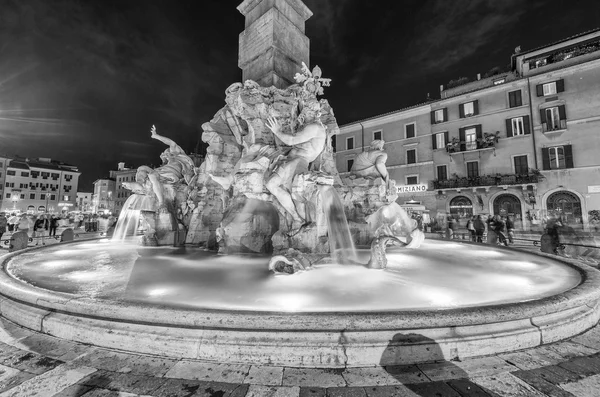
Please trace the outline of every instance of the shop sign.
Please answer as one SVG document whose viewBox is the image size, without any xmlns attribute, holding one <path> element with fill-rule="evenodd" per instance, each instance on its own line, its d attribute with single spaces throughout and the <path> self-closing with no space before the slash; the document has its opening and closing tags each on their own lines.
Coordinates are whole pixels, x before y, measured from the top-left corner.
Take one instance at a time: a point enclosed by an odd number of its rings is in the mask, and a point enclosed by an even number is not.
<svg viewBox="0 0 600 397">
<path fill-rule="evenodd" d="M 74 205 L 71 203 L 65 202 L 61 202 L 57 204 L 59 205 L 57 206 L 62 207 L 70 207 Z"/>
<path fill-rule="evenodd" d="M 588 186 L 588 193 L 600 193 L 600 185 L 594 185 L 592 186 Z"/>
<path fill-rule="evenodd" d="M 397 186 L 397 192 L 400 193 L 416 193 L 423 192 L 427 191 L 428 187 L 428 185 L 424 184 L 416 184 L 414 185 L 403 185 Z"/>
<path fill-rule="evenodd" d="M 422 205 L 412 205 L 414 206 L 408 205 L 400 205 L 404 210 L 409 211 L 425 211 L 426 209 L 426 207 Z"/>
</svg>

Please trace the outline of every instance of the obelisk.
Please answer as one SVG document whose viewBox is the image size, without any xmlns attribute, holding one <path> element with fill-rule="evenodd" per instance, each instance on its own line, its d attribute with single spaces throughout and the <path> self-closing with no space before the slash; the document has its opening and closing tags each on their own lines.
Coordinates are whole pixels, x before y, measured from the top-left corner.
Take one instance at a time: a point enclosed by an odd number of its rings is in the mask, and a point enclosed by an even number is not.
<svg viewBox="0 0 600 397">
<path fill-rule="evenodd" d="M 309 65 L 309 40 L 305 33 L 305 22 L 313 14 L 301 0 L 244 0 L 237 8 L 245 17 L 245 30 L 239 35 L 239 52 L 238 65 L 242 70 L 242 77 L 243 81 L 250 79 L 265 87 L 272 86 L 279 88 L 284 88 L 294 83 L 294 75 L 301 70 L 302 61 Z"/>
</svg>

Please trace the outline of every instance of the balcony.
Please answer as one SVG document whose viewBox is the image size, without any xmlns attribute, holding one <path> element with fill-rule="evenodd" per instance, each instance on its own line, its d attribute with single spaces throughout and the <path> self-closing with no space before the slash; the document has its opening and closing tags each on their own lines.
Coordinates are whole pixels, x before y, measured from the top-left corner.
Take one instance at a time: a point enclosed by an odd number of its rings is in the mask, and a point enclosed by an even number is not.
<svg viewBox="0 0 600 397">
<path fill-rule="evenodd" d="M 483 150 L 495 150 L 496 146 L 499 141 L 499 136 L 500 134 L 499 131 L 495 133 L 484 133 L 483 138 L 479 138 L 474 141 L 461 141 L 455 137 L 446 145 L 446 151 L 451 155 L 457 153 L 463 153 L 472 151 Z"/>
<path fill-rule="evenodd" d="M 445 180 L 434 180 L 433 183 L 434 190 L 480 187 L 515 185 L 519 185 L 537 183 L 542 179 L 542 175 L 535 173 L 530 174 L 525 174 L 517 175 L 513 174 L 505 175 L 485 175 L 471 178 L 463 177 Z"/>
</svg>

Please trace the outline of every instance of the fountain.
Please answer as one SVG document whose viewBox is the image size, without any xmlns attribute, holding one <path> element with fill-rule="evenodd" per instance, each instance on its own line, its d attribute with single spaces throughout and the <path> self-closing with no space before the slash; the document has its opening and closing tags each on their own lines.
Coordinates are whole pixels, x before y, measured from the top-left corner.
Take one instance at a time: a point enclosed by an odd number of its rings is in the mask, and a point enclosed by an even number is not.
<svg viewBox="0 0 600 397">
<path fill-rule="evenodd" d="M 396 202 L 395 182 L 388 177 L 383 141 L 374 141 L 368 151 L 357 157 L 355 169 L 342 179 L 335 168 L 331 139 L 339 130 L 330 104 L 320 97 L 330 82 L 317 66 L 311 70 L 303 62 L 293 85 L 287 87 L 263 86 L 252 80 L 233 84 L 225 90 L 225 106 L 203 127 L 203 140 L 209 144 L 206 160 L 198 168 L 175 142 L 151 128 L 151 137 L 167 145 L 160 168 L 139 167 L 135 181 L 125 185 L 135 193 L 124 206 L 113 240 L 75 242 L 7 255 L 0 273 L 1 309 L 3 317 L 31 329 L 58 337 L 99 346 L 162 356 L 226 362 L 305 367 L 340 367 L 402 364 L 480 356 L 526 348 L 567 338 L 594 326 L 599 318 L 600 272 L 570 260 L 471 243 L 427 240 Z M 300 1 L 294 0 L 291 8 L 276 12 L 298 12 Z M 141 242 L 135 235 L 140 222 L 145 226 Z"/>
</svg>

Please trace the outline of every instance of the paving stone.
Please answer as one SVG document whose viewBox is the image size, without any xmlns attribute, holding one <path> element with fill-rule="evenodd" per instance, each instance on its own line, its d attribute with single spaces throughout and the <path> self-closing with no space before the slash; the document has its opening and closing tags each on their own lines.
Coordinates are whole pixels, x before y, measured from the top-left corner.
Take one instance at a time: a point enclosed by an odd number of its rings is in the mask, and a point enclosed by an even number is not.
<svg viewBox="0 0 600 397">
<path fill-rule="evenodd" d="M 248 392 L 249 385 L 232 384 L 228 383 L 214 382 L 208 382 L 206 386 L 199 388 L 193 396 L 196 397 L 245 397 Z"/>
<path fill-rule="evenodd" d="M 33 353 L 30 353 L 11 362 L 10 365 L 13 367 L 23 371 L 35 374 L 41 374 L 56 367 L 63 362 L 56 360 Z"/>
<path fill-rule="evenodd" d="M 84 355 L 77 358 L 73 362 L 80 365 L 89 366 L 110 371 L 130 373 L 139 375 L 158 376 L 162 376 L 178 362 L 176 360 L 163 358 L 152 356 L 146 356 L 117 352 L 105 349 L 95 349 Z"/>
<path fill-rule="evenodd" d="M 506 397 L 547 397 L 546 395 L 540 392 L 527 383 L 516 377 L 510 374 L 504 373 L 496 375 L 472 378 L 471 381 L 485 389 L 487 391 L 496 393 L 501 396 Z"/>
<path fill-rule="evenodd" d="M 243 383 L 255 385 L 278 386 L 282 385 L 283 373 L 284 368 L 282 367 L 261 366 L 255 365 L 251 365 L 248 373 L 243 382 Z"/>
<path fill-rule="evenodd" d="M 554 365 L 563 360 L 558 354 L 554 353 L 554 357 L 549 357 L 546 355 L 535 352 L 535 348 L 530 350 L 504 354 L 502 354 L 496 357 L 504 360 L 522 370 L 526 370 L 533 369 L 545 366 Z"/>
<path fill-rule="evenodd" d="M 249 385 L 247 393 L 245 397 L 299 397 L 300 393 L 300 388 L 296 386 L 294 387 L 281 387 L 273 386 L 253 385 Z"/>
<path fill-rule="evenodd" d="M 567 392 L 533 372 L 534 370 L 530 371 L 516 371 L 511 374 L 518 377 L 522 380 L 542 393 L 547 395 L 551 397 L 573 397 L 572 394 Z"/>
<path fill-rule="evenodd" d="M 135 397 L 135 396 L 129 393 L 122 393 L 105 389 L 93 389 L 87 393 L 82 396 L 85 397 Z"/>
<path fill-rule="evenodd" d="M 85 354 L 89 354 L 98 349 L 87 345 L 65 341 L 61 341 L 58 348 L 47 353 L 48 356 L 52 357 L 65 362 L 69 362 L 80 357 Z"/>
<path fill-rule="evenodd" d="M 467 379 L 456 379 L 445 382 L 455 390 L 463 397 L 485 397 L 496 396 L 496 394 L 490 391 L 488 391 Z"/>
<path fill-rule="evenodd" d="M 576 382 L 565 384 L 561 384 L 560 387 L 578 397 L 598 397 L 600 389 L 600 375 L 594 375 L 578 381 Z"/>
<path fill-rule="evenodd" d="M 112 376 L 107 376 L 108 382 L 105 382 L 101 387 L 112 390 L 124 391 L 135 394 L 146 395 L 152 394 L 153 391 L 157 389 L 166 382 L 165 378 L 152 377 L 118 373 L 112 373 Z"/>
<path fill-rule="evenodd" d="M 13 370 L 18 372 L 12 372 L 9 376 L 3 376 L 0 380 L 0 393 L 11 389 L 32 378 L 36 376 L 35 374 L 29 373 L 10 368 Z"/>
<path fill-rule="evenodd" d="M 405 386 L 401 385 L 394 386 L 372 387 L 364 387 L 367 397 L 420 397 L 423 395 L 417 394 Z"/>
<path fill-rule="evenodd" d="M 84 385 L 95 387 L 103 388 L 110 383 L 111 379 L 116 376 L 116 373 L 104 370 L 97 370 L 97 371 L 81 379 L 78 383 Z"/>
<path fill-rule="evenodd" d="M 568 359 L 576 357 L 594 355 L 598 350 L 579 344 L 568 341 L 563 341 L 565 342 L 560 342 L 541 347 L 540 349 L 545 348 L 549 350 L 554 351 L 562 356 L 562 361 L 566 361 Z"/>
<path fill-rule="evenodd" d="M 314 386 L 327 388 L 332 387 L 346 387 L 346 382 L 342 376 L 340 371 L 327 370 L 323 369 L 301 368 L 284 368 L 283 383 L 282 381 L 283 386 Z"/>
<path fill-rule="evenodd" d="M 326 397 L 326 389 L 324 388 L 308 387 L 300 387 L 299 396 L 300 397 Z"/>
<path fill-rule="evenodd" d="M 0 317 L 0 339 L 5 343 L 12 345 L 16 345 L 20 339 L 30 336 L 35 334 L 35 332 L 23 327 L 17 325 L 9 321 L 4 318 Z"/>
<path fill-rule="evenodd" d="M 510 372 L 518 369 L 516 367 L 500 358 L 493 356 L 485 357 L 470 359 L 452 363 L 464 371 L 468 375 L 465 377 L 470 377 L 491 375 L 504 372 Z"/>
<path fill-rule="evenodd" d="M 164 383 L 157 389 L 152 392 L 152 395 L 156 397 L 187 397 L 192 396 L 202 387 L 206 388 L 209 382 L 203 382 L 195 380 L 175 379 L 166 379 Z"/>
<path fill-rule="evenodd" d="M 582 358 L 577 358 L 558 364 L 558 366 L 565 369 L 578 374 L 585 376 L 589 376 L 593 375 L 600 374 L 600 358 L 580 357 Z"/>
<path fill-rule="evenodd" d="M 430 382 L 426 383 L 422 383 L 410 385 L 406 385 L 409 389 L 415 393 L 420 396 L 432 396 L 455 397 L 462 397 L 454 389 L 444 382 Z"/>
<path fill-rule="evenodd" d="M 181 360 L 171 367 L 169 371 L 163 376 L 170 378 L 188 379 L 208 381 L 235 383 L 242 383 L 248 374 L 250 369 L 250 365 L 222 364 L 201 362 L 193 361 Z"/>
<path fill-rule="evenodd" d="M 20 344 L 27 346 L 27 349 L 34 352 L 42 355 L 46 355 L 50 352 L 60 347 L 61 343 L 61 340 L 44 334 L 37 333 L 27 337 L 20 340 Z"/>
<path fill-rule="evenodd" d="M 341 374 L 349 387 L 358 386 L 378 386 L 395 384 L 396 383 L 389 373 L 382 367 L 366 367 L 362 368 L 348 368 Z"/>
<path fill-rule="evenodd" d="M 53 395 L 52 397 L 79 397 L 93 389 L 91 388 L 93 387 L 80 384 L 75 384 L 71 386 L 70 386 L 63 390 Z"/>
<path fill-rule="evenodd" d="M 35 396 L 44 397 L 51 396 L 59 392 L 76 383 L 83 378 L 96 371 L 96 369 L 87 367 L 71 367 L 67 365 L 62 365 L 35 377 L 27 380 L 13 388 L 0 394 L 0 397 L 16 397 L 20 396 L 37 397 Z"/>
<path fill-rule="evenodd" d="M 389 366 L 385 367 L 386 372 L 390 375 L 390 381 L 389 385 L 404 384 L 409 384 L 425 382 L 430 382 L 429 378 L 415 365 L 402 365 L 400 366 Z"/>
<path fill-rule="evenodd" d="M 582 376 L 578 374 L 561 367 L 557 366 L 547 366 L 549 367 L 538 368 L 538 369 L 527 371 L 542 378 L 549 382 L 557 385 L 561 383 L 571 382 L 579 380 Z"/>
<path fill-rule="evenodd" d="M 6 349 L 0 353 L 0 364 L 12 367 L 15 365 L 17 365 L 23 361 L 35 356 L 35 353 L 12 347 Z"/>
<path fill-rule="evenodd" d="M 442 380 L 451 379 L 466 378 L 467 374 L 464 370 L 457 366 L 453 363 L 445 361 L 445 362 L 436 363 L 418 364 L 418 368 L 432 381 L 438 381 Z"/>
<path fill-rule="evenodd" d="M 346 387 L 342 388 L 327 388 L 327 397 L 367 397 L 365 389 L 361 387 Z"/>
</svg>

